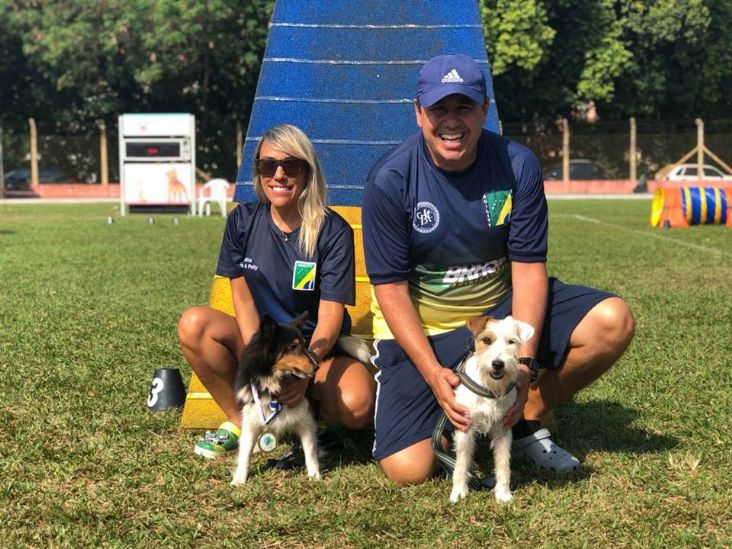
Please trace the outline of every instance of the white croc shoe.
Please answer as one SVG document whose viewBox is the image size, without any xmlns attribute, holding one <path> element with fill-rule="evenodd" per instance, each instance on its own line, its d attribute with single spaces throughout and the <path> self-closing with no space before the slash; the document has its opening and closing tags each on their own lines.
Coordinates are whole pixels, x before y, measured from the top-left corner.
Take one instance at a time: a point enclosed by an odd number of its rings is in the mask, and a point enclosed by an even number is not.
<svg viewBox="0 0 732 549">
<path fill-rule="evenodd" d="M 554 443 L 550 438 L 551 434 L 548 429 L 543 428 L 529 436 L 514 440 L 512 448 L 512 458 L 531 460 L 538 467 L 545 470 L 564 473 L 576 472 L 580 470 L 580 461 L 574 456 Z"/>
</svg>

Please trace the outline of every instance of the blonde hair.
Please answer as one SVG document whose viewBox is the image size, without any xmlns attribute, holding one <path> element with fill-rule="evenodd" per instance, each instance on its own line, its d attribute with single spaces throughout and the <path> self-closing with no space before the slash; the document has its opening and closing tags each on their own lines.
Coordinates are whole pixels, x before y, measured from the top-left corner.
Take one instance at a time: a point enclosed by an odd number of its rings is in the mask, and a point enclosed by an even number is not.
<svg viewBox="0 0 732 549">
<path fill-rule="evenodd" d="M 265 141 L 272 148 L 292 156 L 306 161 L 308 165 L 304 190 L 299 197 L 297 207 L 302 220 L 298 240 L 299 248 L 309 257 L 313 256 L 316 248 L 318 236 L 326 215 L 327 189 L 324 174 L 312 143 L 302 130 L 295 126 L 287 124 L 281 124 L 272 127 L 262 135 L 254 151 L 253 173 L 252 178 L 254 189 L 260 201 L 267 203 L 268 201 L 262 187 L 261 177 L 256 167 L 262 145 Z"/>
</svg>

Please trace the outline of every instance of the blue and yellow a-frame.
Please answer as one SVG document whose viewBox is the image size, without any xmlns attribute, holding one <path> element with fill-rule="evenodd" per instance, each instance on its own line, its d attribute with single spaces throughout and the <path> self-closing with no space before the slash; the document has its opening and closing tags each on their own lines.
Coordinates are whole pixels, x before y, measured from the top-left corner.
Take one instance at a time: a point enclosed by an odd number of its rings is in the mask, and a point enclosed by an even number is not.
<svg viewBox="0 0 732 549">
<path fill-rule="evenodd" d="M 238 202 L 255 200 L 251 184 L 253 150 L 261 134 L 274 124 L 289 123 L 300 127 L 313 141 L 327 177 L 330 204 L 353 225 L 356 243 L 357 305 L 349 310 L 354 321 L 354 333 L 370 334 L 369 300 L 370 294 L 363 259 L 360 225 L 360 208 L 363 187 L 370 168 L 380 156 L 416 130 L 413 101 L 419 68 L 427 59 L 440 54 L 463 53 L 475 59 L 484 68 L 489 96 L 493 98 L 492 82 L 477 0 L 403 0 L 391 2 L 379 0 L 276 0 L 252 112 L 244 145 L 234 200 Z M 185 428 L 214 428 L 223 420 L 223 414 L 193 374 L 181 422 Z M 233 314 L 228 280 L 215 277 L 212 287 L 210 305 Z M 497 109 L 492 100 L 486 126 L 490 130 L 499 132 Z"/>
</svg>

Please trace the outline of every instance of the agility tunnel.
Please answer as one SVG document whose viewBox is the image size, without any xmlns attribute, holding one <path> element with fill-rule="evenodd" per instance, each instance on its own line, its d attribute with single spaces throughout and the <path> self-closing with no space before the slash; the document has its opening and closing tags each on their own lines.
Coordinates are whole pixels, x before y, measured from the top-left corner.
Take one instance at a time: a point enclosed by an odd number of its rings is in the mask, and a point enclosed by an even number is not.
<svg viewBox="0 0 732 549">
<path fill-rule="evenodd" d="M 732 214 L 730 210 L 732 199 L 732 187 L 686 187 L 676 188 L 662 188 L 656 190 L 652 203 L 650 223 L 652 227 L 663 227 L 667 228 L 686 227 L 697 225 L 721 225 L 732 226 Z"/>
</svg>

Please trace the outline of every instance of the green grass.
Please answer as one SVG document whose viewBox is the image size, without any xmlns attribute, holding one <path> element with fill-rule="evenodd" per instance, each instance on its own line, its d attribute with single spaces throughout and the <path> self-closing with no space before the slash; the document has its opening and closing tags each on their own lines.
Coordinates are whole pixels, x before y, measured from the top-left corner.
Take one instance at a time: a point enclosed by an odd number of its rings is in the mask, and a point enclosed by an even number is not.
<svg viewBox="0 0 732 549">
<path fill-rule="evenodd" d="M 376 466 L 358 452 L 326 472 L 322 483 L 309 483 L 301 471 L 268 471 L 257 458 L 249 484 L 238 489 L 228 487 L 234 462 L 204 462 L 191 453 L 195 435 L 178 429 L 179 412 L 149 412 L 145 403 L 155 368 L 180 367 L 187 385 L 190 373 L 179 351 L 175 332 L 178 316 L 187 306 L 206 303 L 223 227 L 222 218 L 182 218 L 179 226 L 164 215 L 148 226 L 145 216 L 127 216 L 108 226 L 106 216 L 116 214 L 116 205 L 0 205 L 0 521 L 4 546 L 138 547 L 299 546 L 355 547 L 612 546 L 729 546 L 732 542 L 732 447 L 730 438 L 732 342 L 732 229 L 719 227 L 666 230 L 648 228 L 650 201 L 550 201 L 551 222 L 549 271 L 567 281 L 592 285 L 620 293 L 630 302 L 637 319 L 637 336 L 623 359 L 600 381 L 557 410 L 558 441 L 584 460 L 584 474 L 564 479 L 516 465 L 513 478 L 514 502 L 499 507 L 490 493 L 473 493 L 459 505 L 448 504 L 449 480 L 438 479 L 414 488 L 391 485 Z"/>
</svg>

